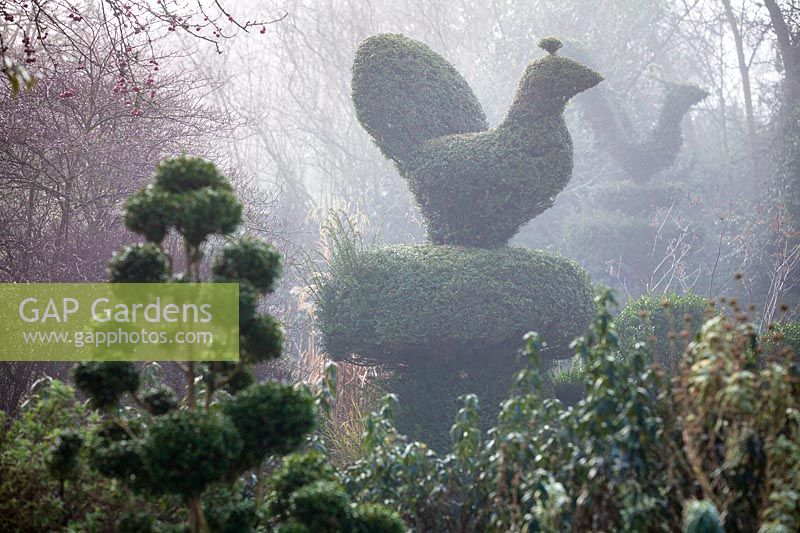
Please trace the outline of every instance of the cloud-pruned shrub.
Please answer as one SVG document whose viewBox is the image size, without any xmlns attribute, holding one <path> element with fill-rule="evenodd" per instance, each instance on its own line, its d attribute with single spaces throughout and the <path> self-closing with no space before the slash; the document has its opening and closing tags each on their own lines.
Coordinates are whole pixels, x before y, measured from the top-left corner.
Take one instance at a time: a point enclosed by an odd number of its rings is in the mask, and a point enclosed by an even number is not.
<svg viewBox="0 0 800 533">
<path fill-rule="evenodd" d="M 238 479 L 245 471 L 255 470 L 258 477 L 266 457 L 283 455 L 297 449 L 315 426 L 315 399 L 309 391 L 275 383 L 253 383 L 251 364 L 281 356 L 283 339 L 280 325 L 271 316 L 257 312 L 258 300 L 272 290 L 281 270 L 281 257 L 270 245 L 252 238 L 230 239 L 213 261 L 214 281 L 240 284 L 240 355 L 238 363 L 180 363 L 188 385 L 182 402 L 176 402 L 176 394 L 162 386 L 146 387 L 138 369 L 130 362 L 83 362 L 74 369 L 75 386 L 90 398 L 92 406 L 101 410 L 103 420 L 89 435 L 89 462 L 97 472 L 115 479 L 133 491 L 148 496 L 178 496 L 189 507 L 189 525 L 194 532 L 209 530 L 201 499 L 213 485 Z M 213 233 L 231 237 L 241 223 L 241 206 L 226 178 L 209 162 L 199 158 L 183 157 L 159 163 L 151 185 L 135 194 L 126 205 L 125 223 L 151 242 L 128 247 L 112 259 L 109 269 L 113 282 L 202 282 L 199 262 L 203 256 L 202 246 Z M 174 231 L 182 237 L 186 259 L 185 272 L 173 272 L 175 263 L 159 245 L 168 231 Z M 255 519 L 255 513 L 237 513 L 236 522 Z M 212 516 L 217 521 L 233 521 L 220 516 L 220 506 Z M 125 401 L 134 403 L 135 409 L 119 409 Z M 232 513 L 241 506 L 231 502 Z"/>
</svg>

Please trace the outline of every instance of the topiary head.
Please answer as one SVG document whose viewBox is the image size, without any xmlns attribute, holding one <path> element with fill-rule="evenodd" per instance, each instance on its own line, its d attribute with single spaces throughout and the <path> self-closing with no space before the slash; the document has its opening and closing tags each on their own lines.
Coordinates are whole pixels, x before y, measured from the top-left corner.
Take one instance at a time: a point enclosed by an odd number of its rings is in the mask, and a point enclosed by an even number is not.
<svg viewBox="0 0 800 533">
<path fill-rule="evenodd" d="M 209 531 L 216 533 L 250 533 L 263 530 L 257 526 L 259 515 L 256 501 L 240 483 L 229 484 L 217 484 L 204 493 L 202 500 L 202 505 L 208 525 Z"/>
<path fill-rule="evenodd" d="M 352 531 L 352 515 L 349 498 L 342 488 L 338 483 L 330 481 L 317 481 L 299 489 L 291 496 L 289 506 L 289 514 L 291 521 L 304 525 L 311 531 L 320 531 L 337 532 Z"/>
<path fill-rule="evenodd" d="M 149 241 L 155 243 L 161 243 L 166 236 L 170 226 L 174 224 L 176 213 L 176 207 L 173 194 L 154 188 L 145 188 L 131 195 L 125 203 L 124 208 L 124 221 L 126 228 L 144 237 Z"/>
<path fill-rule="evenodd" d="M 240 357 L 251 363 L 271 360 L 281 357 L 284 340 L 283 328 L 280 323 L 269 315 L 256 315 L 251 319 L 241 325 L 240 334 Z"/>
<path fill-rule="evenodd" d="M 161 385 L 149 389 L 144 392 L 141 399 L 144 405 L 150 413 L 155 416 L 159 416 L 167 413 L 173 410 L 177 407 L 177 400 L 173 390 L 165 386 Z"/>
<path fill-rule="evenodd" d="M 214 164 L 199 157 L 183 156 L 175 158 L 165 159 L 157 165 L 153 181 L 154 186 L 163 191 L 174 193 L 181 193 L 198 190 L 206 187 L 216 190 L 232 190 L 226 178 L 219 172 Z"/>
<path fill-rule="evenodd" d="M 667 103 L 664 108 L 669 108 L 670 105 L 674 105 L 679 111 L 684 112 L 694 105 L 698 103 L 710 95 L 707 91 L 693 84 L 685 84 L 669 83 L 666 95 Z"/>
<path fill-rule="evenodd" d="M 315 426 L 315 416 L 314 399 L 307 389 L 294 387 L 276 382 L 268 382 L 260 384 L 253 385 L 242 391 L 224 405 L 223 410 L 240 433 L 244 443 L 241 453 L 237 461 L 237 466 L 241 471 L 257 466 L 269 455 L 282 455 L 295 450 L 303 441 L 306 435 L 312 431 Z"/>
<path fill-rule="evenodd" d="M 550 36 L 544 38 L 539 41 L 538 46 L 552 55 L 556 53 L 563 45 L 561 41 L 558 38 Z"/>
<path fill-rule="evenodd" d="M 532 62 L 528 65 L 518 86 L 517 92 L 509 114 L 509 118 L 527 119 L 532 117 L 562 112 L 565 105 L 572 97 L 599 84 L 604 79 L 600 74 L 573 60 L 556 55 L 556 51 L 562 46 L 560 41 L 552 36 L 540 41 L 539 45 L 548 52 L 548 55 Z"/>
<path fill-rule="evenodd" d="M 146 440 L 142 446 L 142 454 L 149 473 L 148 488 L 155 493 L 172 494 L 190 497 L 199 496 L 209 484 L 225 477 L 242 451 L 242 440 L 237 430 L 228 418 L 216 414 L 193 411 L 179 411 L 158 418 L 153 422 Z"/>
<path fill-rule="evenodd" d="M 115 421 L 108 420 L 100 424 L 90 436 L 89 455 L 89 461 L 92 468 L 105 476 L 118 479 L 136 489 L 146 488 L 148 476 L 141 450 L 140 441 L 134 436 L 143 430 L 142 424 L 136 419 L 126 421 L 126 428 Z"/>
<path fill-rule="evenodd" d="M 131 283 L 155 283 L 167 281 L 170 273 L 169 260 L 166 254 L 155 244 L 149 243 L 147 244 L 137 244 L 124 248 L 120 253 L 115 253 L 108 265 L 109 278 L 110 282 Z"/>
<path fill-rule="evenodd" d="M 102 409 L 114 406 L 125 393 L 131 393 L 137 391 L 139 384 L 139 375 L 132 362 L 120 361 L 110 361 L 106 362 L 81 362 L 73 370 L 73 377 L 76 387 L 82 392 L 89 396 L 94 407 Z"/>
<path fill-rule="evenodd" d="M 185 156 L 162 161 L 157 167 L 151 186 L 132 195 L 125 205 L 125 226 L 155 243 L 161 243 L 171 227 L 177 229 L 190 247 L 197 248 L 211 234 L 229 235 L 234 232 L 241 222 L 242 208 L 228 181 L 211 162 L 198 158 Z"/>
<path fill-rule="evenodd" d="M 207 188 L 182 193 L 175 198 L 177 212 L 175 224 L 178 231 L 190 246 L 197 247 L 209 236 L 213 234 L 229 235 L 234 232 L 241 222 L 242 206 L 234 194 L 229 190 L 219 190 Z"/>
<path fill-rule="evenodd" d="M 247 281 L 253 287 L 262 293 L 272 292 L 276 280 L 281 276 L 282 262 L 280 254 L 271 246 L 262 240 L 250 237 L 244 237 L 225 246 L 221 253 L 214 262 L 213 272 L 217 281 Z"/>
<path fill-rule="evenodd" d="M 337 479 L 336 474 L 327 457 L 315 450 L 304 453 L 291 454 L 284 457 L 280 467 L 275 470 L 271 476 L 270 483 L 271 490 L 267 498 L 266 509 L 268 514 L 275 519 L 280 520 L 286 519 L 289 514 L 289 505 L 292 494 L 299 489 L 316 481 L 333 481 Z"/>
</svg>

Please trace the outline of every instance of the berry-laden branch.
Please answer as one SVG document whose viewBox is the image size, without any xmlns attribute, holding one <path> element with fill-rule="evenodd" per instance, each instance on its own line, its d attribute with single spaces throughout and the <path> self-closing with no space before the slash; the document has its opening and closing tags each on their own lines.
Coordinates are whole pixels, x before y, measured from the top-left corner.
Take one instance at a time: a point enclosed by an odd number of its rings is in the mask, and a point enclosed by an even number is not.
<svg viewBox="0 0 800 533">
<path fill-rule="evenodd" d="M 105 0 L 100 3 L 63 0 L 4 0 L 0 5 L 0 70 L 14 95 L 23 87 L 31 87 L 35 82 L 35 67 L 44 60 L 57 64 L 63 57 L 64 49 L 75 48 L 87 27 L 100 28 L 113 47 L 122 79 L 133 82 L 134 65 L 145 65 L 157 71 L 157 43 L 175 32 L 182 31 L 194 38 L 212 44 L 218 53 L 222 53 L 222 42 L 242 32 L 249 33 L 255 29 L 264 34 L 268 25 L 282 21 L 288 14 L 266 17 L 256 14 L 236 14 L 222 1 L 191 1 Z"/>
</svg>

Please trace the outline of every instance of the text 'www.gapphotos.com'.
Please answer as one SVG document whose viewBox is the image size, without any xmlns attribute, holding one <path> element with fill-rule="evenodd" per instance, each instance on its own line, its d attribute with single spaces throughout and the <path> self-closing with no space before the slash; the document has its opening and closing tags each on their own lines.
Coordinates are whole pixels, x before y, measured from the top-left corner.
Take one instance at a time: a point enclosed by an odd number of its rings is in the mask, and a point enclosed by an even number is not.
<svg viewBox="0 0 800 533">
<path fill-rule="evenodd" d="M 162 331 L 150 331 L 143 329 L 136 331 L 128 331 L 119 329 L 111 331 L 76 331 L 72 332 L 56 331 L 39 331 L 22 333 L 25 344 L 61 344 L 72 345 L 78 348 L 86 346 L 103 347 L 108 347 L 125 344 L 167 344 L 190 345 L 213 345 L 213 333 L 208 331 L 181 331 L 173 333 L 169 333 Z"/>
</svg>

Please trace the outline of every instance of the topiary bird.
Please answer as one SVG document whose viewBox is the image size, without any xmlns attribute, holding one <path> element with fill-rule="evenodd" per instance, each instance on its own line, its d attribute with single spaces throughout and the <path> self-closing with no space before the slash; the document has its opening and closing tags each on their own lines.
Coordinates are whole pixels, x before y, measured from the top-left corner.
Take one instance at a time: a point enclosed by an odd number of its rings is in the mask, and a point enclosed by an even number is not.
<svg viewBox="0 0 800 533">
<path fill-rule="evenodd" d="M 584 118 L 595 134 L 597 144 L 615 159 L 636 184 L 645 184 L 656 174 L 668 168 L 675 162 L 683 142 L 681 131 L 682 120 L 692 107 L 706 98 L 710 93 L 692 84 L 663 81 L 664 94 L 657 120 L 643 138 L 635 131 L 623 106 L 622 95 L 613 93 L 607 88 L 590 92 L 576 100 Z M 576 43 L 568 41 L 565 48 L 571 56 L 587 66 L 594 67 L 594 62 L 589 52 Z M 615 197 L 616 205 L 624 205 L 628 202 Z"/>
<path fill-rule="evenodd" d="M 709 93 L 695 85 L 665 82 L 665 93 L 657 120 L 643 141 L 632 140 L 632 129 L 625 119 L 623 111 L 613 108 L 601 91 L 594 92 L 584 100 L 584 116 L 594 131 L 599 145 L 615 158 L 634 182 L 641 184 L 645 183 L 656 174 L 668 168 L 675 162 L 683 142 L 681 131 L 681 125 L 683 118 L 693 106 L 707 97 Z"/>
<path fill-rule="evenodd" d="M 490 129 L 480 105 L 469 86 L 452 65 L 425 45 L 396 33 L 369 37 L 358 47 L 353 68 L 353 97 L 358 119 L 385 155 L 394 161 L 402 176 L 406 179 L 426 221 L 429 238 L 436 244 L 494 247 L 505 245 L 521 226 L 551 206 L 556 196 L 568 184 L 572 171 L 572 141 L 563 116 L 565 105 L 573 96 L 598 84 L 603 78 L 596 72 L 574 61 L 557 55 L 561 43 L 555 38 L 543 39 L 539 45 L 549 53 L 526 67 L 507 117 L 496 128 Z"/>
</svg>

